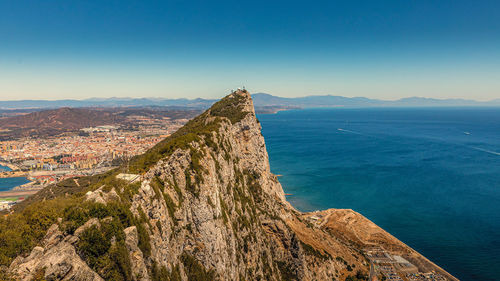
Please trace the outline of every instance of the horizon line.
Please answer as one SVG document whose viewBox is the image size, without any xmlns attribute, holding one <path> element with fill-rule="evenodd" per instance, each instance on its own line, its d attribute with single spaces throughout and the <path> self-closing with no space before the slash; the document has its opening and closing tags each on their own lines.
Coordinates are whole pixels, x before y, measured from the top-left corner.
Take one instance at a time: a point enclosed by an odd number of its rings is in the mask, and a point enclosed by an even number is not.
<svg viewBox="0 0 500 281">
<path fill-rule="evenodd" d="M 462 98 L 457 97 L 445 98 L 436 98 L 421 96 L 411 96 L 403 97 L 395 99 L 388 99 L 372 98 L 365 96 L 348 96 L 328 94 L 315 94 L 293 97 L 288 97 L 280 96 L 263 92 L 255 92 L 250 95 L 257 95 L 261 94 L 268 95 L 273 97 L 289 99 L 297 99 L 311 97 L 338 97 L 351 99 L 362 98 L 372 100 L 392 102 L 397 101 L 416 98 L 421 99 L 434 100 L 438 101 L 455 100 L 478 102 L 490 102 L 499 101 L 500 98 L 496 98 L 485 100 L 481 100 Z M 199 97 L 193 98 L 171 97 L 161 97 L 157 96 L 141 97 L 119 97 L 115 96 L 109 97 L 97 97 L 93 97 L 83 98 L 77 99 L 79 98 L 45 99 L 16 99 L 0 100 L 0 102 L 11 102 L 34 101 L 86 101 L 95 99 L 96 100 L 109 100 L 113 99 L 124 100 L 151 99 L 174 100 L 188 100 L 190 101 L 199 99 L 208 101 L 213 100 L 217 100 L 223 97 L 217 98 L 207 98 Z"/>
</svg>

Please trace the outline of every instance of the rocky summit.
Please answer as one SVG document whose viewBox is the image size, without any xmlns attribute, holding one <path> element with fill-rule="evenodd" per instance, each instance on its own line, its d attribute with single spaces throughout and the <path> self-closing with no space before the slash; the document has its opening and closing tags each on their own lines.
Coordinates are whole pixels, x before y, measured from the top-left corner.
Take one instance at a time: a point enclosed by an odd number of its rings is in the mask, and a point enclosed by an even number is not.
<svg viewBox="0 0 500 281">
<path fill-rule="evenodd" d="M 5 278 L 24 280 L 367 280 L 371 278 L 381 280 L 381 276 L 370 276 L 369 249 L 380 247 L 388 251 L 394 251 L 422 270 L 438 272 L 450 280 L 456 279 L 365 218 L 351 210 L 330 210 L 312 213 L 300 213 L 287 202 L 282 188 L 276 176 L 271 173 L 265 143 L 249 92 L 239 90 L 224 98 L 144 154 L 133 158 L 121 168 L 100 176 L 97 180 L 80 181 L 80 190 L 41 200 L 8 216 L 2 224 L 6 232 L 12 229 L 11 235 L 21 235 L 16 243 L 25 243 L 23 247 L 12 245 L 10 241 L 0 239 L 5 254 L 0 257 Z M 25 235 L 13 233 L 20 226 L 33 232 Z"/>
</svg>

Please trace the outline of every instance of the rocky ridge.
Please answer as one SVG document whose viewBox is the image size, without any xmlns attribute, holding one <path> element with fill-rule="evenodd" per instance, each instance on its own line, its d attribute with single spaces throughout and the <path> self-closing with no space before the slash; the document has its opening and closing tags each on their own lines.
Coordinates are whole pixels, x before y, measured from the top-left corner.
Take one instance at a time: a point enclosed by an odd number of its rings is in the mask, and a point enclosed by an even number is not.
<svg viewBox="0 0 500 281">
<path fill-rule="evenodd" d="M 113 171 L 103 180 L 72 197 L 61 215 L 50 227 L 45 236 L 31 252 L 20 255 L 11 262 L 9 270 L 16 279 L 32 280 L 41 276 L 48 280 L 344 280 L 366 280 L 369 272 L 369 261 L 365 256 L 360 243 L 354 243 L 346 233 L 356 233 L 353 229 L 341 233 L 326 226 L 335 223 L 335 219 L 319 225 L 310 222 L 311 214 L 300 213 L 287 202 L 278 178 L 271 173 L 265 144 L 249 92 L 237 91 L 226 97 L 146 153 L 133 159 L 126 170 Z M 132 183 L 116 179 L 116 175 L 122 172 L 140 174 L 140 180 Z"/>
</svg>

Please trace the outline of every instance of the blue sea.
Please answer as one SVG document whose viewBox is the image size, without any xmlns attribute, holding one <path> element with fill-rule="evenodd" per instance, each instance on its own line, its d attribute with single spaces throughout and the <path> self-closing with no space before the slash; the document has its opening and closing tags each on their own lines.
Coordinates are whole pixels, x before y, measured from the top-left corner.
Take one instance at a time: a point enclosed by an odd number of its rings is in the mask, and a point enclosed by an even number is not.
<svg viewBox="0 0 500 281">
<path fill-rule="evenodd" d="M 15 177 L 13 178 L 0 178 L 0 191 L 6 191 L 12 189 L 12 188 L 29 182 L 30 181 L 23 177 Z M 9 171 L 11 170 L 7 167 L 0 165 L 0 172 L 5 171 Z"/>
<path fill-rule="evenodd" d="M 319 109 L 283 111 L 276 114 L 259 115 L 269 155 L 273 173 L 283 175 L 280 180 L 286 193 L 291 193 L 288 199 L 298 210 L 305 211 L 330 208 L 350 208 L 361 213 L 380 226 L 442 267 L 461 280 L 500 280 L 500 108 L 422 108 L 416 109 L 402 108 L 378 109 Z"/>
</svg>

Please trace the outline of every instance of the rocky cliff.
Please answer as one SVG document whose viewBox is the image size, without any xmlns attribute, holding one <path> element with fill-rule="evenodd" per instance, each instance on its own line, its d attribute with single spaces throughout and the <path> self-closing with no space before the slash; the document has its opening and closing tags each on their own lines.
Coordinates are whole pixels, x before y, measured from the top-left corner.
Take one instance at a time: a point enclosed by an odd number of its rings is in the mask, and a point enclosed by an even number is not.
<svg viewBox="0 0 500 281">
<path fill-rule="evenodd" d="M 112 172 L 96 184 L 89 185 L 79 193 L 55 200 L 63 207 L 53 213 L 44 225 L 50 226 L 33 248 L 20 254 L 11 262 L 8 270 L 15 278 L 25 280 L 118 280 L 347 280 L 367 280 L 370 264 L 359 241 L 354 241 L 355 230 L 344 228 L 342 232 L 329 225 L 336 222 L 328 218 L 324 223 L 318 223 L 315 214 L 303 214 L 297 211 L 287 202 L 277 177 L 271 173 L 265 144 L 250 96 L 246 91 L 237 91 L 226 97 L 146 153 L 133 159 L 127 166 Z"/>
</svg>

